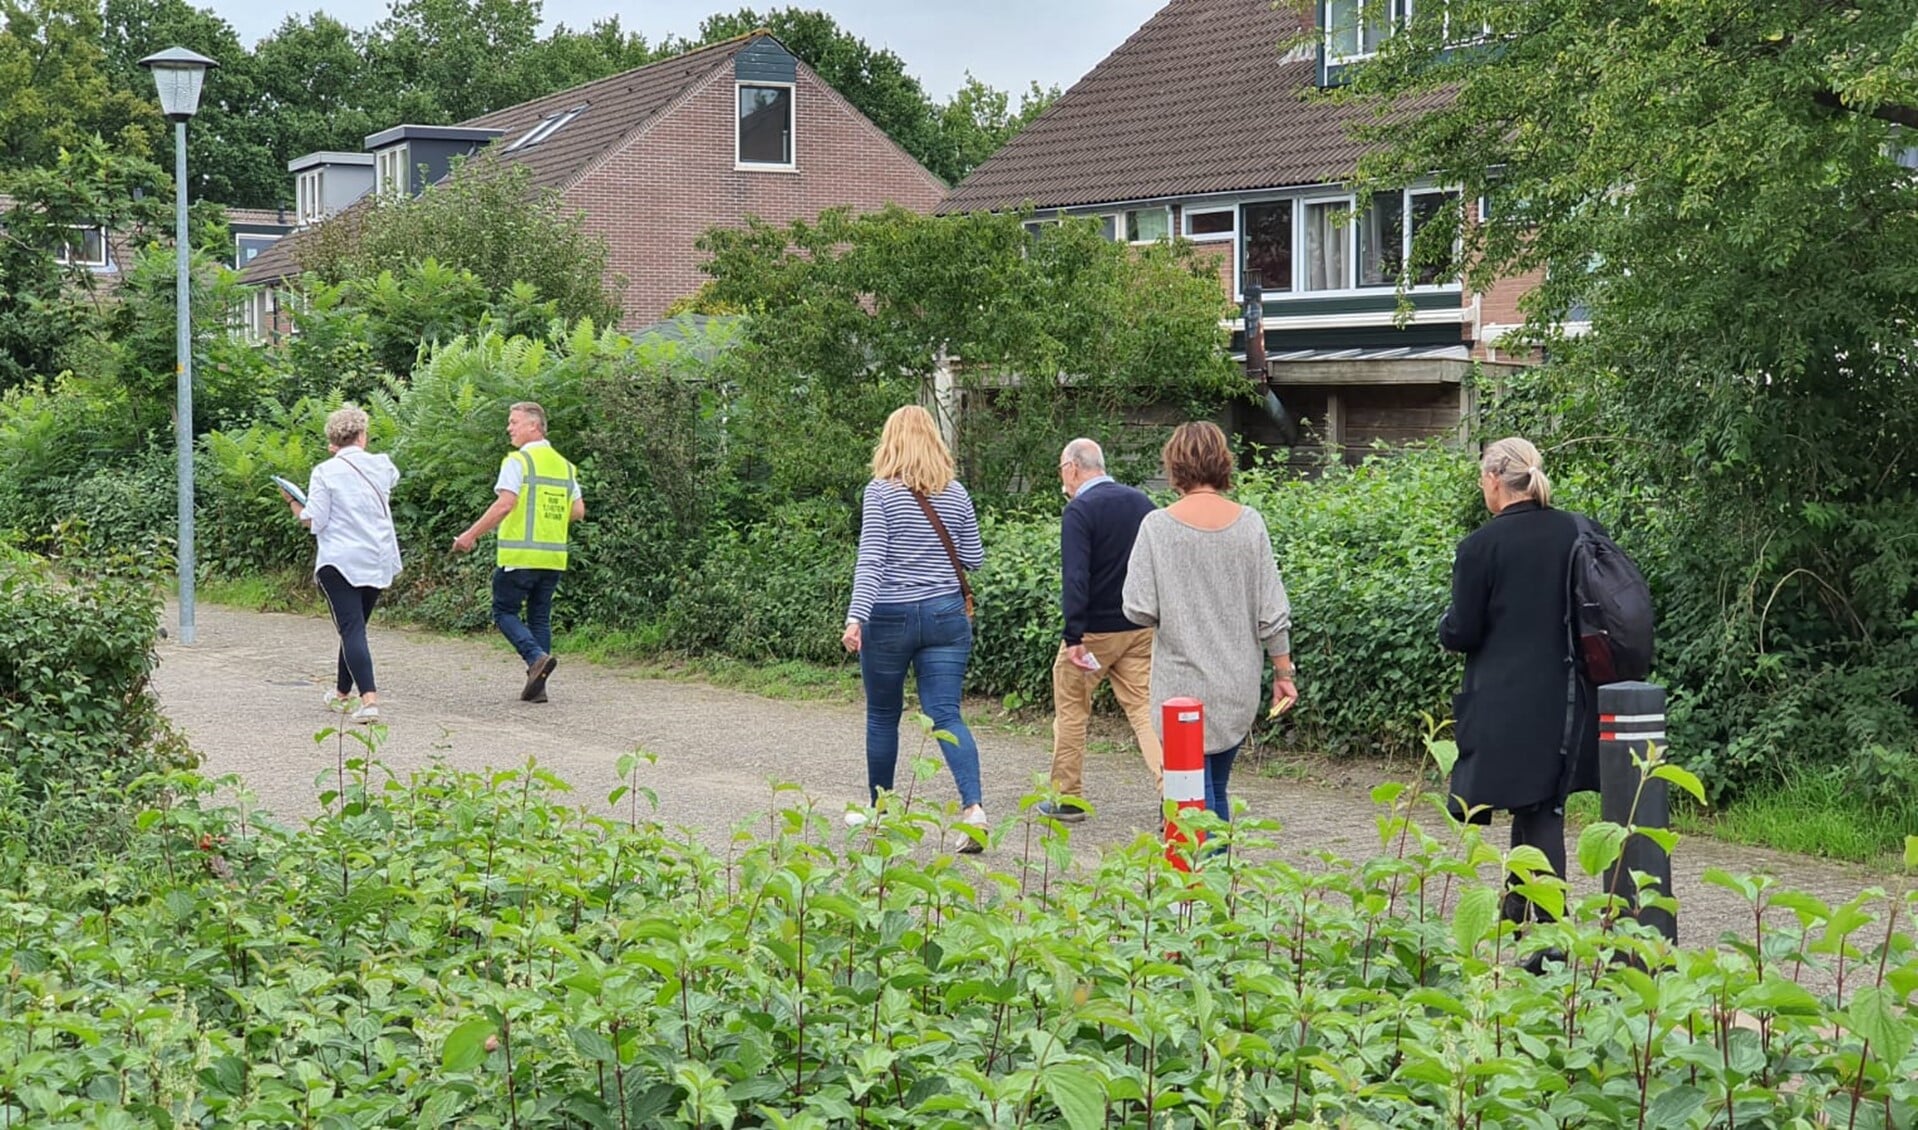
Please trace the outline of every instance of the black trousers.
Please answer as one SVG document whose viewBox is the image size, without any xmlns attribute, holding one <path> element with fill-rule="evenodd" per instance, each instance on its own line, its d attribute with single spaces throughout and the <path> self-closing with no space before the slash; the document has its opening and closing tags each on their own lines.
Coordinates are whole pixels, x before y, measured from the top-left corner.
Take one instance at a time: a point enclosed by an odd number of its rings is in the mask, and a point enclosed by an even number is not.
<svg viewBox="0 0 1918 1130">
<path fill-rule="evenodd" d="M 1532 846 L 1542 851 L 1558 878 L 1565 878 L 1567 870 L 1564 806 L 1563 800 L 1550 800 L 1512 811 L 1511 847 Z M 1524 897 L 1509 891 L 1504 901 L 1503 916 L 1510 921 L 1549 920 L 1550 915 Z M 1508 885 L 1516 881 L 1508 876 Z"/>
<path fill-rule="evenodd" d="M 335 567 L 328 565 L 319 569 L 315 577 L 326 598 L 341 641 L 337 667 L 336 690 L 342 695 L 352 695 L 356 687 L 360 695 L 377 692 L 372 660 L 367 639 L 367 623 L 382 592 L 376 587 L 351 585 Z"/>
</svg>

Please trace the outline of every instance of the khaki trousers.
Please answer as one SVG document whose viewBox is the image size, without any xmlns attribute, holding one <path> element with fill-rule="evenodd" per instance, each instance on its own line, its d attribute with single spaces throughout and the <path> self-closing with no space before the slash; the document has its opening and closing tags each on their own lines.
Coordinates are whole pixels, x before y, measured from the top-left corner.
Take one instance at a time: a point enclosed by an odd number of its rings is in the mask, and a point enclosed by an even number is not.
<svg viewBox="0 0 1918 1130">
<path fill-rule="evenodd" d="M 1055 714 L 1051 785 L 1064 796 L 1083 797 L 1083 770 L 1087 731 L 1095 689 L 1100 681 L 1108 679 L 1137 739 L 1143 759 L 1154 776 L 1156 785 L 1162 786 L 1162 750 L 1152 719 L 1149 686 L 1154 631 L 1150 628 L 1123 632 L 1084 634 L 1081 644 L 1100 662 L 1100 670 L 1091 673 L 1070 662 L 1063 642 L 1056 656 L 1053 671 Z"/>
</svg>

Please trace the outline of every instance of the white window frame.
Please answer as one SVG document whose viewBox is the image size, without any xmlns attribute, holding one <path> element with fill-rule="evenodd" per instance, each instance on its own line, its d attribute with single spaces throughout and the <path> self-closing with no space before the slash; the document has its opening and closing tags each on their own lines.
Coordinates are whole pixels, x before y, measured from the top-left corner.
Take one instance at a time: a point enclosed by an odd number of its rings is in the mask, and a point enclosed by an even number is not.
<svg viewBox="0 0 1918 1130">
<path fill-rule="evenodd" d="M 68 230 L 82 233 L 78 246 L 80 254 L 75 255 L 75 242 L 63 236 L 60 246 L 55 251 L 55 261 L 63 265 L 90 268 L 104 268 L 111 265 L 111 253 L 105 229 L 99 225 L 66 225 Z M 99 255 L 97 259 L 84 257 L 86 242 L 85 236 L 89 233 L 97 233 L 99 238 Z"/>
<path fill-rule="evenodd" d="M 1401 189 L 1401 212 L 1403 219 L 1401 269 L 1411 262 L 1412 252 L 1415 237 L 1412 206 L 1414 198 L 1421 196 L 1457 197 L 1463 199 L 1460 189 L 1432 185 Z M 1412 291 L 1436 291 L 1454 288 L 1460 284 L 1455 274 L 1451 279 L 1427 283 L 1415 283 L 1407 288 Z M 1462 232 L 1454 241 L 1452 257 L 1455 269 L 1462 254 Z"/>
<path fill-rule="evenodd" d="M 1476 33 L 1470 36 L 1455 38 L 1451 22 L 1451 0 L 1394 0 L 1398 10 L 1395 14 L 1400 24 L 1408 24 L 1414 18 L 1420 4 L 1437 4 L 1441 10 L 1441 42 L 1448 48 L 1460 47 L 1487 41 L 1492 37 L 1489 22 L 1482 23 Z"/>
<path fill-rule="evenodd" d="M 1123 241 L 1134 246 L 1143 246 L 1171 240 L 1173 232 L 1169 205 L 1162 205 L 1122 209 L 1114 214 L 1114 239 Z M 1128 221 L 1133 216 L 1152 212 L 1160 212 L 1165 218 L 1165 236 L 1148 239 L 1131 239 L 1128 235 Z"/>
<path fill-rule="evenodd" d="M 589 104 L 582 103 L 566 110 L 554 113 L 541 120 L 519 138 L 506 147 L 505 152 L 513 152 L 536 145 L 552 136 L 586 110 Z"/>
<path fill-rule="evenodd" d="M 379 151 L 376 157 L 376 193 L 383 196 L 405 196 L 408 192 L 410 145 L 403 142 Z"/>
<path fill-rule="evenodd" d="M 1217 207 L 1181 208 L 1181 237 L 1192 242 L 1213 242 L 1236 241 L 1239 229 L 1238 218 L 1240 205 L 1235 204 Z M 1196 215 L 1209 215 L 1223 213 L 1231 218 L 1231 228 L 1223 233 L 1193 233 L 1192 228 L 1192 218 Z"/>
<path fill-rule="evenodd" d="M 264 240 L 270 244 L 276 243 L 282 236 L 256 233 L 240 233 L 234 235 L 235 257 L 236 269 L 243 269 L 247 264 L 241 261 L 242 240 Z M 263 254 L 271 248 L 262 248 L 257 254 Z"/>
<path fill-rule="evenodd" d="M 736 81 L 734 85 L 732 111 L 734 127 L 733 140 L 734 167 L 736 171 L 796 171 L 798 155 L 798 116 L 799 105 L 796 82 L 754 81 Z M 740 149 L 742 115 L 740 111 L 740 95 L 748 88 L 759 89 L 786 89 L 789 94 L 789 120 L 788 159 L 785 163 L 750 161 L 743 160 Z"/>
<path fill-rule="evenodd" d="M 324 169 L 315 168 L 301 171 L 296 178 L 296 220 L 302 224 L 316 223 L 325 217 L 324 194 Z"/>
</svg>

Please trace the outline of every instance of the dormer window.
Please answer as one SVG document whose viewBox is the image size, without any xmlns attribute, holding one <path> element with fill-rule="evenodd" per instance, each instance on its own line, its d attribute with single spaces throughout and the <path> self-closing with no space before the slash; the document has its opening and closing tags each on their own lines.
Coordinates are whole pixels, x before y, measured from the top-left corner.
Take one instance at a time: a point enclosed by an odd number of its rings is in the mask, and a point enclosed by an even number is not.
<svg viewBox="0 0 1918 1130">
<path fill-rule="evenodd" d="M 107 246 L 104 229 L 98 226 L 72 226 L 55 252 L 56 261 L 63 265 L 80 267 L 103 268 L 109 265 Z"/>
<path fill-rule="evenodd" d="M 1395 23 L 1410 7 L 1409 0 L 1323 0 L 1326 61 L 1328 65 L 1338 65 L 1371 57 L 1391 32 Z"/>
<path fill-rule="evenodd" d="M 324 218 L 323 171 L 317 168 L 297 174 L 296 180 L 296 220 L 301 224 L 315 223 Z"/>
<path fill-rule="evenodd" d="M 408 193 L 408 159 L 410 147 L 406 144 L 397 144 L 376 153 L 376 190 L 380 195 L 403 196 Z"/>
<path fill-rule="evenodd" d="M 794 86 L 790 84 L 739 84 L 738 89 L 738 110 L 736 122 L 736 157 L 738 166 L 746 167 L 790 169 L 794 167 Z"/>
<path fill-rule="evenodd" d="M 524 134 L 506 147 L 506 152 L 514 152 L 537 145 L 551 137 L 586 110 L 588 105 L 583 103 L 568 109 L 548 116 L 537 123 Z"/>
</svg>

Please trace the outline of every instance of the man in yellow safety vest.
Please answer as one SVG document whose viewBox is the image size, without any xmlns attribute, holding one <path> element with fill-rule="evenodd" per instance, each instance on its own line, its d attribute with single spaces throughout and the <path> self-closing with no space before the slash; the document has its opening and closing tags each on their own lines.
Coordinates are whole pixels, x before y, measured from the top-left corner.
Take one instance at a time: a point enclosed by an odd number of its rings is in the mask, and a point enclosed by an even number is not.
<svg viewBox="0 0 1918 1130">
<path fill-rule="evenodd" d="M 514 403 L 509 410 L 507 433 L 516 450 L 504 457 L 495 487 L 497 499 L 484 514 L 452 542 L 455 552 L 472 552 L 479 538 L 498 528 L 496 567 L 492 579 L 494 622 L 527 664 L 527 678 L 520 696 L 524 702 L 547 702 L 546 682 L 558 663 L 551 653 L 550 616 L 554 592 L 566 567 L 569 524 L 584 517 L 585 509 L 575 467 L 553 448 L 546 438 L 546 412 L 537 402 Z"/>
</svg>

